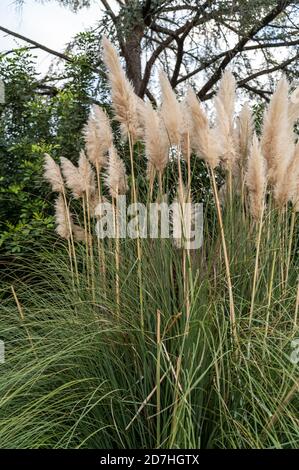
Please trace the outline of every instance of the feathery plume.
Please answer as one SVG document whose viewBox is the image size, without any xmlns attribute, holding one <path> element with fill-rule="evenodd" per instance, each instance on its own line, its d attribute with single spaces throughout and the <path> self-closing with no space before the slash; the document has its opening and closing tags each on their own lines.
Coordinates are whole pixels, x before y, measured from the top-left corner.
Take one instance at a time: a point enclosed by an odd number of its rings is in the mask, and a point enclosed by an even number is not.
<svg viewBox="0 0 299 470">
<path fill-rule="evenodd" d="M 71 235 L 70 227 L 70 223 L 72 226 L 72 217 L 65 205 L 64 199 L 62 195 L 60 193 L 55 202 L 55 213 L 56 231 L 61 238 L 66 239 L 70 239 Z"/>
<path fill-rule="evenodd" d="M 293 125 L 299 118 L 299 87 L 297 87 L 293 92 L 290 97 L 289 106 L 289 117 L 291 125 Z"/>
<path fill-rule="evenodd" d="M 61 157 L 61 166 L 63 175 L 66 181 L 67 186 L 72 192 L 74 199 L 78 199 L 82 197 L 84 192 L 84 185 L 82 185 L 82 177 L 80 176 L 78 168 L 68 159 L 64 157 Z"/>
<path fill-rule="evenodd" d="M 78 171 L 81 181 L 81 185 L 83 189 L 83 191 L 89 195 L 94 193 L 95 191 L 95 176 L 91 166 L 87 158 L 86 157 L 85 152 L 82 150 L 79 157 L 78 164 Z"/>
<path fill-rule="evenodd" d="M 182 155 L 187 163 L 192 150 L 191 143 L 191 132 L 192 122 L 188 105 L 187 101 L 187 97 L 185 97 L 182 102 L 179 103 L 181 109 L 182 121 L 182 126 L 180 134 L 181 134 L 180 148 L 181 148 Z"/>
<path fill-rule="evenodd" d="M 249 103 L 245 103 L 239 115 L 239 118 L 237 124 L 237 135 L 238 149 L 240 161 L 241 166 L 243 166 L 247 160 L 250 148 L 250 145 L 252 141 L 253 131 L 253 123 L 251 110 L 248 104 Z"/>
<path fill-rule="evenodd" d="M 134 142 L 143 134 L 138 119 L 138 101 L 132 85 L 126 76 L 121 66 L 118 55 L 116 50 L 109 40 L 105 36 L 102 40 L 104 55 L 104 61 L 108 71 L 108 75 L 112 92 L 112 102 L 115 113 L 115 117 L 120 123 L 123 136 L 126 137 L 129 132 Z"/>
<path fill-rule="evenodd" d="M 53 158 L 48 154 L 44 154 L 44 178 L 51 184 L 53 192 L 63 193 L 64 189 L 64 184 L 59 165 L 55 162 Z"/>
<path fill-rule="evenodd" d="M 190 112 L 191 122 L 190 130 L 191 128 L 190 136 L 191 146 L 194 151 L 199 157 L 204 159 L 208 163 L 211 168 L 215 168 L 218 164 L 220 151 L 216 140 L 211 129 L 210 129 L 208 120 L 193 90 L 190 88 L 187 93 L 187 104 Z"/>
<path fill-rule="evenodd" d="M 86 241 L 86 233 L 84 229 L 80 226 L 75 224 L 72 224 L 72 230 L 75 241 L 79 241 L 78 242 L 82 241 Z"/>
<path fill-rule="evenodd" d="M 288 93 L 288 82 L 284 76 L 280 81 L 265 112 L 263 125 L 261 145 L 263 154 L 266 159 L 268 167 L 268 179 L 271 184 L 281 184 L 281 179 L 285 173 L 294 149 L 293 142 L 293 132 L 291 128 L 288 114 L 289 110 Z"/>
<path fill-rule="evenodd" d="M 235 168 L 237 153 L 236 155 L 235 144 L 234 133 L 231 128 L 230 121 L 223 105 L 221 101 L 216 96 L 214 102 L 216 111 L 217 121 L 215 132 L 215 136 L 217 139 L 219 147 L 221 150 L 220 154 L 223 167 L 227 170 L 231 171 Z"/>
<path fill-rule="evenodd" d="M 85 147 L 87 156 L 90 162 L 100 171 L 107 161 L 107 153 L 113 142 L 112 132 L 108 116 L 98 105 L 94 105 L 89 116 L 87 124 L 84 127 L 83 133 L 85 142 Z"/>
<path fill-rule="evenodd" d="M 144 117 L 145 121 L 145 147 L 147 158 L 148 158 L 149 166 L 154 168 L 158 172 L 163 173 L 168 162 L 169 152 L 169 144 L 166 133 L 161 124 L 161 119 L 157 111 L 155 111 L 150 103 L 146 104 Z"/>
<path fill-rule="evenodd" d="M 295 204 L 297 197 L 299 186 L 299 141 L 296 146 L 292 157 L 283 175 L 279 180 L 277 184 L 274 189 L 275 193 L 275 199 L 280 207 L 286 205 L 289 201 Z"/>
<path fill-rule="evenodd" d="M 178 184 L 177 189 L 177 194 L 173 202 L 175 203 L 172 219 L 173 231 L 173 242 L 175 247 L 179 249 L 187 247 L 188 242 L 191 238 L 192 228 L 194 224 L 194 215 L 195 217 L 194 208 L 191 198 L 185 185 Z"/>
<path fill-rule="evenodd" d="M 237 153 L 236 155 L 234 129 L 234 117 L 235 95 L 235 79 L 230 71 L 225 71 L 222 77 L 217 95 L 214 100 L 216 112 L 216 136 L 221 149 L 221 160 L 225 169 L 231 171 L 235 168 Z"/>
<path fill-rule="evenodd" d="M 266 184 L 266 167 L 264 158 L 262 153 L 260 144 L 256 135 L 254 134 L 252 142 L 251 151 L 249 156 L 247 169 L 246 176 L 246 183 L 249 191 L 250 205 L 250 211 L 255 220 L 259 220 L 263 212 Z"/>
<path fill-rule="evenodd" d="M 117 198 L 118 195 L 127 193 L 128 188 L 127 183 L 127 179 L 125 167 L 123 160 L 119 157 L 115 148 L 111 147 L 109 150 L 109 160 L 107 170 L 106 180 L 106 184 L 109 190 L 110 194 L 113 198 Z"/>
<path fill-rule="evenodd" d="M 159 77 L 162 95 L 162 102 L 160 112 L 161 118 L 165 125 L 169 140 L 172 145 L 178 145 L 181 139 L 182 121 L 183 123 L 181 108 L 179 103 L 168 79 L 164 71 L 160 70 Z"/>
<path fill-rule="evenodd" d="M 225 111 L 229 121 L 231 131 L 233 130 L 234 120 L 234 114 L 236 94 L 236 82 L 234 77 L 232 73 L 227 69 L 223 74 L 220 83 L 218 91 L 217 96 L 223 107 Z"/>
</svg>

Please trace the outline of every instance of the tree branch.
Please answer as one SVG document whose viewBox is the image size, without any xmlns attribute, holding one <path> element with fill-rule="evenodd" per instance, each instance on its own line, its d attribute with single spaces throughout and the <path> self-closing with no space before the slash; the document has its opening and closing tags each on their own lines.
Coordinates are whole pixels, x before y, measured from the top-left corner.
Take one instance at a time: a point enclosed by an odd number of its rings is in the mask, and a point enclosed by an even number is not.
<svg viewBox="0 0 299 470">
<path fill-rule="evenodd" d="M 246 35 L 242 37 L 240 41 L 236 44 L 234 48 L 227 52 L 224 58 L 219 66 L 213 74 L 208 81 L 201 89 L 198 93 L 198 98 L 203 99 L 207 93 L 215 84 L 221 77 L 223 71 L 236 55 L 243 50 L 244 46 L 262 29 L 266 26 L 272 21 L 283 11 L 285 7 L 292 3 L 291 0 L 279 0 L 275 8 L 274 8 L 260 21 L 254 26 L 250 30 Z"/>
<path fill-rule="evenodd" d="M 72 58 L 72 57 L 54 50 L 20 34 L 10 30 L 2 26 L 0 26 L 0 30 L 7 34 L 8 34 L 28 43 L 32 44 L 33 46 L 59 58 L 62 59 L 67 62 L 75 64 L 75 59 Z M 104 73 L 99 69 L 92 66 L 88 64 L 85 65 L 92 71 L 98 74 L 102 77 L 105 77 Z"/>
</svg>

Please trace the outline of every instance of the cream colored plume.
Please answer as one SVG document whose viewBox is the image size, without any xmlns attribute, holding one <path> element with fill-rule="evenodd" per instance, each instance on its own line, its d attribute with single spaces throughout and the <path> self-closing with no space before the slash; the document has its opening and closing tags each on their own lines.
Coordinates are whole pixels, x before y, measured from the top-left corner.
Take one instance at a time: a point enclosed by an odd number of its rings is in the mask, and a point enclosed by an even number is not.
<svg viewBox="0 0 299 470">
<path fill-rule="evenodd" d="M 219 89 L 214 101 L 216 112 L 216 134 L 218 143 L 221 149 L 221 160 L 224 168 L 232 172 L 236 164 L 237 155 L 235 147 L 234 116 L 234 112 L 236 92 L 235 91 L 236 85 L 234 77 L 230 71 L 225 71 L 220 82 Z"/>
<path fill-rule="evenodd" d="M 107 153 L 112 144 L 113 140 L 112 132 L 109 119 L 106 113 L 98 105 L 94 105 L 89 116 L 87 124 L 85 125 L 83 133 L 85 141 L 85 147 L 87 156 L 90 162 L 100 171 L 107 161 Z"/>
<path fill-rule="evenodd" d="M 293 92 L 290 97 L 289 108 L 289 117 L 291 125 L 293 125 L 299 118 L 299 87 L 297 87 Z"/>
<path fill-rule="evenodd" d="M 160 85 L 162 94 L 162 102 L 160 110 L 160 115 L 166 129 L 169 141 L 171 145 L 178 145 L 180 144 L 183 121 L 181 109 L 180 105 L 176 98 L 176 96 L 166 75 L 164 71 L 161 70 L 159 74 Z"/>
<path fill-rule="evenodd" d="M 275 199 L 279 206 L 281 207 L 285 205 L 289 202 L 293 202 L 294 205 L 297 200 L 297 197 L 299 189 L 299 141 L 296 146 L 292 157 L 283 175 L 279 180 L 274 189 L 274 193 Z"/>
<path fill-rule="evenodd" d="M 80 241 L 86 241 L 86 237 L 87 235 L 89 239 L 90 237 L 89 233 L 88 236 L 85 231 L 82 227 L 78 225 L 72 224 L 72 230 L 74 238 L 74 240 L 79 242 Z"/>
<path fill-rule="evenodd" d="M 155 111 L 150 103 L 146 104 L 144 118 L 145 116 L 145 149 L 149 164 L 152 167 L 158 172 L 163 173 L 165 169 L 168 162 L 169 152 L 169 144 L 166 132 L 160 118 L 159 114 Z"/>
<path fill-rule="evenodd" d="M 282 78 L 279 83 L 265 112 L 262 133 L 262 137 L 261 141 L 263 154 L 266 159 L 268 166 L 268 179 L 271 184 L 279 186 L 287 168 L 294 150 L 293 137 L 293 131 L 290 125 L 289 116 L 288 83 L 286 78 Z"/>
<path fill-rule="evenodd" d="M 118 55 L 116 50 L 109 40 L 105 36 L 102 41 L 104 56 L 104 61 L 108 71 L 108 75 L 112 93 L 112 102 L 115 113 L 115 117 L 120 123 L 123 136 L 126 137 L 130 134 L 134 142 L 142 136 L 142 128 L 140 125 L 138 118 L 138 100 L 134 92 L 133 86 L 127 78 L 121 66 Z"/>
<path fill-rule="evenodd" d="M 191 135 L 192 121 L 189 108 L 187 101 L 187 95 L 180 104 L 182 119 L 181 139 L 180 144 L 181 151 L 182 155 L 187 163 L 192 151 Z"/>
<path fill-rule="evenodd" d="M 173 216 L 172 220 L 173 230 L 173 242 L 176 248 L 181 249 L 186 248 L 188 243 L 192 238 L 192 228 L 194 224 L 194 207 L 192 203 L 192 200 L 188 192 L 187 188 L 183 185 L 178 184 L 177 191 L 177 195 L 173 202 L 177 204 L 173 208 Z"/>
<path fill-rule="evenodd" d="M 82 183 L 82 177 L 80 176 L 78 168 L 68 159 L 64 157 L 61 157 L 61 164 L 62 172 L 66 182 L 67 187 L 71 190 L 74 198 L 77 199 L 82 197 L 84 192 L 84 186 Z"/>
<path fill-rule="evenodd" d="M 115 198 L 119 195 L 127 193 L 128 188 L 127 183 L 127 179 L 125 167 L 123 160 L 119 157 L 115 148 L 111 147 L 109 151 L 109 160 L 107 170 L 106 181 L 106 185 L 109 190 L 111 196 Z"/>
<path fill-rule="evenodd" d="M 227 69 L 223 74 L 220 83 L 217 95 L 218 100 L 221 102 L 226 113 L 230 125 L 231 131 L 233 130 L 234 120 L 234 116 L 236 96 L 236 82 L 234 77 L 232 73 Z"/>
<path fill-rule="evenodd" d="M 189 110 L 191 124 L 190 125 L 190 138 L 191 146 L 194 151 L 199 157 L 204 159 L 208 163 L 211 168 L 215 168 L 219 162 L 220 149 L 213 132 L 210 128 L 207 117 L 193 90 L 190 88 L 187 93 L 187 103 Z"/>
<path fill-rule="evenodd" d="M 86 194 L 90 195 L 94 193 L 96 188 L 95 181 L 95 176 L 91 166 L 87 158 L 86 157 L 85 152 L 82 150 L 79 157 L 78 164 L 78 170 L 79 176 L 81 179 L 81 185 L 83 189 Z"/>
<path fill-rule="evenodd" d="M 70 239 L 71 235 L 71 232 L 70 227 L 72 224 L 72 218 L 67 207 L 65 205 L 64 199 L 62 195 L 60 193 L 55 202 L 55 213 L 56 231 L 61 238 L 66 239 Z"/>
<path fill-rule="evenodd" d="M 265 200 L 266 178 L 266 167 L 265 160 L 262 153 L 260 144 L 256 135 L 254 134 L 249 158 L 248 160 L 246 176 L 246 183 L 249 191 L 250 209 L 251 215 L 255 218 L 253 219 L 259 220 L 263 212 Z"/>
<path fill-rule="evenodd" d="M 214 102 L 216 113 L 216 122 L 215 135 L 218 141 L 219 147 L 221 150 L 221 160 L 225 169 L 232 169 L 236 163 L 237 154 L 236 154 L 234 133 L 231 127 L 230 119 L 229 118 L 222 103 L 216 95 Z"/>
<path fill-rule="evenodd" d="M 46 154 L 44 156 L 44 178 L 51 184 L 53 192 L 57 192 L 62 193 L 64 192 L 64 184 L 59 165 L 58 165 L 50 155 Z"/>
<path fill-rule="evenodd" d="M 246 163 L 251 145 L 253 133 L 253 122 L 251 110 L 248 104 L 249 103 L 245 103 L 241 110 L 237 124 L 237 142 L 240 161 L 240 165 L 244 166 Z"/>
</svg>

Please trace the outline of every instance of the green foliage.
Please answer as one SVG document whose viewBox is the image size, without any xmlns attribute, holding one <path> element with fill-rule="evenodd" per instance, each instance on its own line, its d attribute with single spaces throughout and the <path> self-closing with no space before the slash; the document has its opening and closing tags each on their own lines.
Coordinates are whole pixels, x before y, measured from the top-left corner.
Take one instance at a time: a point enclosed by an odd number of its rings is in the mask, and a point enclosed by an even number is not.
<svg viewBox="0 0 299 470">
<path fill-rule="evenodd" d="M 0 250 L 6 254 L 26 251 L 25 247 L 36 242 L 52 225 L 52 196 L 49 196 L 48 189 L 42 182 L 43 154 L 48 151 L 55 158 L 66 156 L 71 159 L 76 158 L 82 145 L 81 131 L 89 111 L 90 99 L 88 95 L 93 85 L 93 74 L 87 66 L 86 58 L 82 56 L 77 57 L 76 64 L 66 65 L 64 72 L 68 78 L 65 82 L 63 88 L 50 95 L 43 94 L 35 68 L 35 59 L 27 50 L 19 49 L 12 54 L 0 57 L 0 78 L 5 82 L 5 103 L 0 106 Z"/>
<path fill-rule="evenodd" d="M 281 217 L 273 210 L 265 217 L 259 261 L 260 267 L 252 324 L 249 329 L 249 314 L 256 253 L 256 228 L 244 216 L 237 197 L 231 210 L 224 210 L 225 236 L 228 244 L 236 311 L 239 345 L 237 357 L 232 341 L 229 324 L 229 304 L 217 223 L 214 210 L 208 227 L 205 220 L 203 248 L 192 255 L 192 268 L 190 274 L 190 317 L 187 319 L 182 252 L 175 249 L 169 240 L 142 240 L 142 285 L 145 328 L 140 327 L 139 277 L 136 262 L 136 242 L 127 238 L 121 241 L 120 291 L 121 301 L 119 312 L 115 301 L 115 240 L 105 241 L 106 282 L 102 274 L 95 241 L 94 264 L 95 287 L 94 292 L 86 275 L 87 260 L 84 244 L 76 244 L 79 273 L 78 285 L 73 283 L 65 244 L 53 238 L 46 240 L 44 252 L 32 253 L 34 259 L 15 265 L 0 293 L 3 299 L 0 309 L 1 335 L 6 347 L 6 363 L 1 365 L 0 384 L 0 441 L 3 448 L 91 448 L 95 449 L 174 448 L 188 449 L 221 448 L 298 448 L 299 436 L 296 416 L 299 404 L 296 389 L 298 365 L 291 363 L 292 341 L 298 334 L 294 321 L 298 268 L 292 256 L 288 284 L 282 283 L 288 255 L 288 220 L 278 224 Z M 157 315 L 161 316 L 161 348 L 157 343 Z M 156 385 L 160 379 L 160 414 Z M 19 304 L 12 297 L 11 284 L 13 284 Z M 178 361 L 182 363 L 177 381 Z"/>
</svg>

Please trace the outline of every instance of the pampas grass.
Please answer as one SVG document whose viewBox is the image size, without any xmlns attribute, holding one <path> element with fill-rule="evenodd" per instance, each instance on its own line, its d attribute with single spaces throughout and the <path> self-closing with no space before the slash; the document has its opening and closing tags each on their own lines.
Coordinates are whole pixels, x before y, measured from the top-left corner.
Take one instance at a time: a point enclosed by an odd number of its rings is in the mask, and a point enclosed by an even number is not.
<svg viewBox="0 0 299 470">
<path fill-rule="evenodd" d="M 60 168 L 59 166 L 49 154 L 45 154 L 44 167 L 44 177 L 51 185 L 53 193 L 54 192 L 63 193 L 64 191 L 64 182 L 62 177 Z"/>
<path fill-rule="evenodd" d="M 253 134 L 253 124 L 252 113 L 248 103 L 245 103 L 239 115 L 237 126 L 237 140 L 238 152 L 240 160 L 240 166 L 242 167 L 246 166 L 246 161 L 248 156 Z"/>
<path fill-rule="evenodd" d="M 250 212 L 253 218 L 257 221 L 259 221 L 263 213 L 264 207 L 265 194 L 266 186 L 266 163 L 264 157 L 262 153 L 260 144 L 256 135 L 254 135 L 253 138 L 250 154 L 247 164 L 246 180 L 246 184 L 248 188 L 249 194 L 250 206 Z"/>
<path fill-rule="evenodd" d="M 71 190 L 72 195 L 75 199 L 79 199 L 83 197 L 84 192 L 86 183 L 85 182 L 80 175 L 79 170 L 70 160 L 62 156 L 60 160 L 61 164 L 62 173 L 65 179 L 67 188 Z"/>
<path fill-rule="evenodd" d="M 126 171 L 124 163 L 118 154 L 115 148 L 112 146 L 109 150 L 109 159 L 107 168 L 107 172 L 105 182 L 106 180 L 106 185 L 112 198 L 116 198 L 120 195 L 126 193 L 128 189 Z"/>
<path fill-rule="evenodd" d="M 218 92 L 214 100 L 216 113 L 216 134 L 219 142 L 222 165 L 229 173 L 229 179 L 236 163 L 237 153 L 235 148 L 234 129 L 234 118 L 235 96 L 235 79 L 231 72 L 227 71 L 223 73 Z"/>
<path fill-rule="evenodd" d="M 162 176 L 169 160 L 169 144 L 167 136 L 160 117 L 157 111 L 155 111 L 150 103 L 148 103 L 145 109 L 145 151 L 148 161 L 148 167 L 147 171 L 150 179 L 150 188 L 152 187 L 155 173 L 159 174 L 160 192 L 162 195 Z M 152 192 L 151 188 L 150 193 Z"/>
<path fill-rule="evenodd" d="M 56 230 L 59 236 L 64 239 L 69 240 L 71 236 L 71 226 L 69 223 L 69 219 L 72 222 L 71 216 L 68 211 L 68 209 L 65 205 L 63 197 L 60 195 L 56 198 L 55 205 L 55 214 Z"/>
<path fill-rule="evenodd" d="M 102 40 L 104 61 L 108 71 L 108 76 L 111 88 L 112 103 L 115 113 L 115 118 L 120 123 L 122 134 L 126 139 L 129 133 L 134 143 L 142 134 L 142 129 L 138 118 L 139 114 L 138 111 L 140 106 L 138 98 L 136 96 L 132 85 L 127 78 L 120 64 L 117 52 L 114 47 L 108 39 L 104 37 Z"/>
<path fill-rule="evenodd" d="M 162 97 L 162 102 L 160 112 L 161 118 L 163 122 L 166 129 L 169 141 L 171 145 L 178 146 L 180 142 L 181 138 L 181 132 L 183 125 L 183 120 L 182 111 L 178 101 L 169 81 L 164 71 L 161 70 L 159 74 L 159 80 L 161 89 Z"/>
<path fill-rule="evenodd" d="M 86 153 L 89 160 L 94 166 L 98 174 L 107 162 L 107 154 L 110 147 L 112 146 L 113 140 L 112 132 L 109 119 L 106 113 L 98 105 L 93 105 L 88 121 L 84 128 L 83 133 L 84 136 Z"/>
<path fill-rule="evenodd" d="M 190 144 L 192 148 L 197 155 L 205 160 L 208 165 L 213 169 L 219 164 L 219 157 L 220 149 L 215 134 L 210 128 L 208 119 L 203 110 L 193 90 L 189 88 L 187 95 L 187 104 L 191 118 Z"/>
<path fill-rule="evenodd" d="M 281 80 L 266 112 L 261 143 L 256 135 L 249 106 L 244 106 L 237 120 L 235 114 L 235 80 L 230 73 L 224 74 L 215 100 L 216 120 L 212 120 L 190 89 L 180 104 L 165 76 L 161 80 L 163 93 L 162 106 L 156 110 L 133 94 L 114 49 L 104 40 L 106 61 L 113 90 L 114 109 L 122 131 L 128 138 L 128 145 L 112 134 L 107 114 L 99 108 L 92 108 L 84 133 L 85 145 L 76 164 L 65 158 L 61 159 L 61 169 L 50 156 L 45 156 L 45 177 L 58 195 L 55 205 L 57 230 L 63 241 L 49 240 L 44 258 L 32 262 L 17 289 L 19 299 L 11 295 L 11 277 L 1 313 L 2 332 L 12 351 L 0 379 L 2 393 L 0 437 L 2 444 L 9 447 L 177 448 L 298 448 L 299 436 L 296 415 L 298 405 L 293 366 L 289 357 L 289 347 L 298 334 L 298 311 L 299 305 L 296 213 L 299 198 L 298 151 L 289 116 L 294 116 L 286 80 Z M 185 202 L 204 200 L 203 245 L 198 249 L 188 249 L 190 226 L 184 226 L 181 240 L 144 239 L 137 222 L 135 237 L 119 239 L 120 196 L 132 188 L 126 198 L 130 203 L 142 202 L 148 212 L 151 192 L 159 195 L 157 202 L 179 202 L 184 225 L 186 220 Z M 105 216 L 104 202 L 112 201 L 115 240 L 97 238 L 100 257 L 94 256 L 97 218 Z M 221 208 L 218 188 L 223 181 L 230 194 Z M 22 326 L 15 322 L 21 305 Z M 204 160 L 209 174 L 197 169 L 204 166 L 198 159 Z M 172 157 L 168 163 L 168 146 L 174 146 Z M 75 255 L 78 260 L 78 274 L 75 278 Z M 149 182 L 146 178 L 146 172 L 153 172 Z M 158 173 L 159 185 L 152 179 Z M 181 152 L 185 159 L 181 166 Z M 24 387 L 31 392 L 24 395 Z"/>
<path fill-rule="evenodd" d="M 266 159 L 268 168 L 268 182 L 275 187 L 274 194 L 276 200 L 279 196 L 279 191 L 280 185 L 293 152 L 293 132 L 290 126 L 289 115 L 288 83 L 284 76 L 279 82 L 277 88 L 272 97 L 269 105 L 265 112 L 263 124 L 261 144 L 263 153 Z"/>
</svg>

